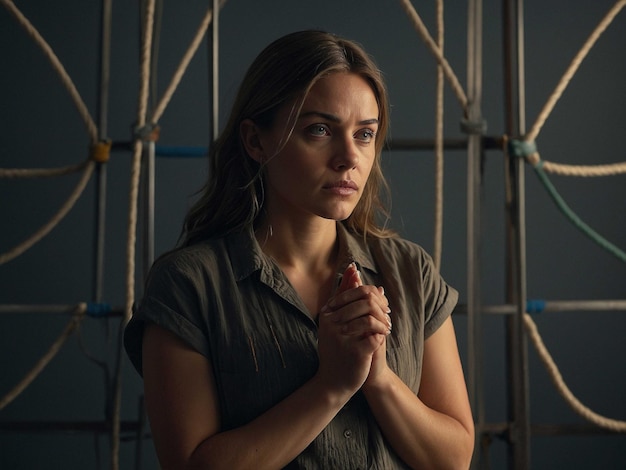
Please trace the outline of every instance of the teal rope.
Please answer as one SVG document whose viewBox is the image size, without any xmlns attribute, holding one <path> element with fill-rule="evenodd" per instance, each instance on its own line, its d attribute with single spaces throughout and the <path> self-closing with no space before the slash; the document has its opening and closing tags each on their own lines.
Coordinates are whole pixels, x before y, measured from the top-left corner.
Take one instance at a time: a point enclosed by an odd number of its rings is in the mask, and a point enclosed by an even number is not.
<svg viewBox="0 0 626 470">
<path fill-rule="evenodd" d="M 624 262 L 626 262 L 626 253 L 596 232 L 576 215 L 559 194 L 553 185 L 542 167 L 542 163 L 540 160 L 538 164 L 533 166 L 536 173 L 551 197 L 561 211 L 574 225 L 598 244 Z"/>
</svg>

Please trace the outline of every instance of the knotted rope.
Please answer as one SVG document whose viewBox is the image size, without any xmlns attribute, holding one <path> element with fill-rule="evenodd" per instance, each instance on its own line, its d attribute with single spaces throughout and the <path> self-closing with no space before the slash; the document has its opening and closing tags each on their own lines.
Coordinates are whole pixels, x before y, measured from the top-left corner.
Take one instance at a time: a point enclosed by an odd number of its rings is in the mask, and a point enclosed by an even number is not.
<svg viewBox="0 0 626 470">
<path fill-rule="evenodd" d="M 543 169 L 544 162 L 538 159 L 532 167 L 550 196 L 561 212 L 569 219 L 572 224 L 599 245 L 621 260 L 626 262 L 626 253 L 598 233 L 582 220 L 568 205 L 558 192 Z M 526 158 L 537 154 L 536 146 L 534 142 L 512 140 L 507 143 L 506 139 L 509 153 L 519 158 Z"/>
<path fill-rule="evenodd" d="M 124 315 L 119 326 L 119 338 L 115 373 L 111 423 L 111 468 L 115 470 L 119 469 L 119 456 L 121 413 L 123 354 L 123 332 L 132 315 L 132 310 L 135 298 L 135 265 L 138 194 L 141 170 L 141 159 L 144 142 L 137 132 L 133 145 L 133 154 L 131 168 L 126 253 L 126 283 Z M 148 106 L 153 32 L 155 8 L 155 0 L 147 0 L 143 20 L 143 36 L 141 46 L 140 81 L 136 128 L 142 130 L 146 125 Z"/>
<path fill-rule="evenodd" d="M 4 408 L 22 393 L 36 378 L 57 354 L 65 342 L 69 337 L 77 328 L 84 317 L 87 307 L 87 303 L 80 303 L 77 307 L 72 317 L 58 338 L 52 344 L 49 349 L 37 362 L 33 367 L 13 389 L 0 399 L 0 411 Z"/>
<path fill-rule="evenodd" d="M 583 61 L 602 34 L 626 5 L 626 0 L 618 0 L 609 10 L 596 27 L 573 59 L 558 83 L 555 89 L 541 110 L 529 132 L 525 135 L 523 140 L 529 144 L 535 141 L 547 119 Z M 603 165 L 570 165 L 547 162 L 543 162 L 543 169 L 548 172 L 566 176 L 595 177 L 622 174 L 626 173 L 626 162 Z M 527 160 L 535 167 L 541 160 L 539 153 L 535 151 L 527 156 Z"/>
<path fill-rule="evenodd" d="M 464 111 L 467 109 L 468 103 L 467 97 L 458 79 L 444 55 L 442 50 L 433 39 L 425 26 L 421 18 L 409 0 L 399 0 L 402 6 L 409 17 L 415 29 L 425 43 L 437 62 L 441 67 L 446 78 L 451 86 L 453 91 Z"/>
<path fill-rule="evenodd" d="M 151 56 L 153 36 L 155 11 L 155 0 L 149 0 L 146 4 L 146 10 L 144 14 L 144 24 L 141 57 L 140 86 L 131 171 L 131 183 L 129 197 L 129 204 L 127 242 L 126 297 L 125 314 L 120 326 L 120 346 L 117 357 L 113 405 L 112 428 L 112 469 L 117 470 L 119 466 L 119 444 L 121 397 L 121 380 L 123 357 L 123 344 L 122 337 L 125 326 L 131 318 L 135 297 L 135 262 L 138 192 L 141 169 L 141 157 L 144 141 L 155 139 L 155 132 L 158 128 L 157 123 L 174 93 L 192 58 L 195 54 L 213 18 L 213 11 L 209 7 L 188 49 L 184 55 L 172 79 L 163 96 L 148 120 L 148 105 L 151 65 Z M 226 0 L 221 0 L 220 7 L 224 4 Z"/>
<path fill-rule="evenodd" d="M 443 217 L 444 173 L 443 129 L 444 111 L 444 73 L 442 65 L 438 64 L 437 69 L 436 96 L 435 133 L 435 207 L 434 230 L 433 260 L 437 269 L 440 269 L 441 265 L 443 237 Z M 436 5 L 437 15 L 437 45 L 442 54 L 444 50 L 444 9 L 443 0 L 437 0 Z"/>
<path fill-rule="evenodd" d="M 75 173 L 85 168 L 89 161 L 85 161 L 80 163 L 57 168 L 33 168 L 29 169 L 15 168 L 0 168 L 0 178 L 16 179 L 21 178 L 38 178 L 63 176 Z"/>
<path fill-rule="evenodd" d="M 616 432 L 626 432 L 626 422 L 605 417 L 593 411 L 582 403 L 571 391 L 566 384 L 557 366 L 546 347 L 531 316 L 527 312 L 524 315 L 524 324 L 531 340 L 538 353 L 541 360 L 549 374 L 552 381 L 560 395 L 564 398 L 565 402 L 578 414 L 589 421 L 603 428 L 609 429 Z"/>
<path fill-rule="evenodd" d="M 7 252 L 0 255 L 0 265 L 1 265 L 17 257 L 26 251 L 52 231 L 73 207 L 82 194 L 92 175 L 95 165 L 94 161 L 88 161 L 82 175 L 78 183 L 68 198 L 52 218 L 27 239 L 22 242 Z"/>
<path fill-rule="evenodd" d="M 213 11 L 210 6 L 206 12 L 189 47 L 183 56 L 176 71 L 173 76 L 161 99 L 153 111 L 151 118 L 152 122 L 158 122 L 172 97 L 180 82 L 191 60 L 194 56 L 213 18 Z M 219 6 L 223 7 L 227 0 L 221 0 Z"/>
<path fill-rule="evenodd" d="M 52 49 L 49 45 L 25 16 L 17 8 L 11 0 L 0 0 L 0 1 L 15 18 L 42 50 L 44 54 L 58 74 L 64 86 L 68 91 L 86 126 L 90 138 L 92 142 L 98 141 L 98 132 L 95 124 L 86 106 L 74 84 L 64 67 Z"/>
<path fill-rule="evenodd" d="M 508 143 L 511 154 L 525 159 L 532 165 L 540 180 L 562 213 L 578 228 L 598 244 L 626 263 L 626 253 L 600 235 L 577 216 L 569 207 L 558 193 L 545 172 L 553 172 L 561 175 L 572 176 L 605 176 L 626 173 L 626 162 L 604 165 L 568 165 L 546 162 L 542 160 L 536 147 L 535 140 L 548 117 L 582 62 L 602 34 L 626 4 L 626 0 L 618 0 L 602 19 L 585 42 L 572 61 L 538 116 L 530 131 L 524 136 L 523 140 L 513 140 Z"/>
<path fill-rule="evenodd" d="M 27 250 L 47 235 L 68 213 L 82 194 L 94 170 L 94 158 L 81 163 L 56 169 L 0 169 L 0 177 L 15 178 L 59 176 L 83 170 L 81 178 L 69 197 L 53 217 L 30 237 L 7 252 L 0 255 L 0 265 L 12 260 Z M 7 9 L 41 49 L 57 73 L 75 105 L 86 126 L 93 148 L 98 146 L 98 133 L 96 125 L 92 119 L 86 106 L 73 82 L 62 64 L 52 49 L 36 29 L 14 4 L 11 0 L 0 0 Z"/>
</svg>

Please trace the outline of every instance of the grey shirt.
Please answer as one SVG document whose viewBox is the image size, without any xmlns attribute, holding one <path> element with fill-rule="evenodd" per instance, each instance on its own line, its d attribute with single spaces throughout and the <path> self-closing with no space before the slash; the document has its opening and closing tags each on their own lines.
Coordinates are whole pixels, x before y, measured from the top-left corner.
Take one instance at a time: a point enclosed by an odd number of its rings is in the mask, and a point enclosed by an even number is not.
<svg viewBox="0 0 626 470">
<path fill-rule="evenodd" d="M 227 430 L 244 425 L 288 396 L 313 376 L 318 368 L 316 323 L 280 268 L 262 252 L 251 229 L 222 238 L 210 240 L 177 250 L 159 259 L 154 265 L 147 280 L 143 298 L 125 332 L 125 348 L 137 371 L 142 372 L 141 347 L 143 329 L 146 322 L 152 322 L 172 332 L 212 362 L 218 391 L 222 429 Z M 420 383 L 424 342 L 452 312 L 458 297 L 457 292 L 443 281 L 428 255 L 418 245 L 400 238 L 370 239 L 365 243 L 362 237 L 352 235 L 338 222 L 339 255 L 338 282 L 348 263 L 355 261 L 360 268 L 364 284 L 383 286 L 390 303 L 393 331 L 387 339 L 387 361 L 391 369 L 417 394 Z M 361 393 L 357 393 L 320 434 L 287 468 L 318 469 L 385 469 L 407 468 L 385 439 Z"/>
</svg>

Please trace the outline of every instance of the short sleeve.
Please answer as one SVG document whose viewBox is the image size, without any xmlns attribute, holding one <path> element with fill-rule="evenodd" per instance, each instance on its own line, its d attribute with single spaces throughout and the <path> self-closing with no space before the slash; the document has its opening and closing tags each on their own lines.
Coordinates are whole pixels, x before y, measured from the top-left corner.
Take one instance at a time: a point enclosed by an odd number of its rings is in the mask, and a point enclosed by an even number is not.
<svg viewBox="0 0 626 470">
<path fill-rule="evenodd" d="M 191 266 L 185 262 L 185 258 L 174 254 L 157 262 L 152 268 L 146 282 L 144 294 L 125 330 L 124 337 L 124 345 L 127 353 L 132 363 L 138 372 L 142 375 L 142 342 L 144 329 L 147 323 L 153 323 L 168 330 L 203 355 L 209 357 L 209 347 L 206 334 L 203 330 L 203 298 L 206 294 L 201 289 L 200 284 L 201 276 L 195 275 Z"/>
<path fill-rule="evenodd" d="M 427 268 L 429 273 L 426 277 L 424 295 L 425 315 L 426 313 L 424 335 L 425 339 L 431 336 L 444 322 L 452 313 L 458 301 L 458 292 L 452 287 L 447 284 L 439 273 L 430 261 Z"/>
</svg>

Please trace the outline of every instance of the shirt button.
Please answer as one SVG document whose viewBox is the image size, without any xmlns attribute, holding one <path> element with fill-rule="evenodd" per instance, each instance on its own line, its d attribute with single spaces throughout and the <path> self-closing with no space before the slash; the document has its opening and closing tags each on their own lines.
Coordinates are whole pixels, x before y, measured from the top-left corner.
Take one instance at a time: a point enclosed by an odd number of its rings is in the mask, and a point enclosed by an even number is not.
<svg viewBox="0 0 626 470">
<path fill-rule="evenodd" d="M 344 438 L 349 439 L 352 437 L 352 431 L 350 429 L 346 429 L 343 434 L 344 436 Z"/>
</svg>

